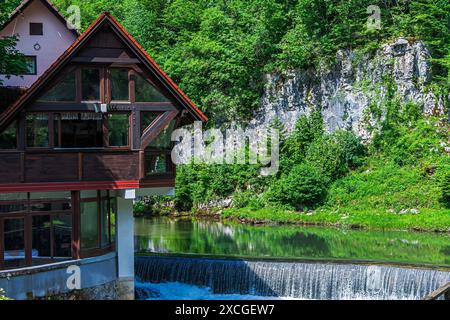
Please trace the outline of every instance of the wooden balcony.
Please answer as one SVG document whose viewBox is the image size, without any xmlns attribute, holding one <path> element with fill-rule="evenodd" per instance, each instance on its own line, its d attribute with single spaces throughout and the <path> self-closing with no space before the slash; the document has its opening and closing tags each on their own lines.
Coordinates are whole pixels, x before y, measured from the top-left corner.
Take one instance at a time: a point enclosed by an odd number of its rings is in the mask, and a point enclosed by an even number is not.
<svg viewBox="0 0 450 320">
<path fill-rule="evenodd" d="M 117 184 L 117 188 L 130 188 L 168 186 L 174 186 L 174 175 L 170 173 L 145 178 L 144 159 L 142 151 L 96 149 L 90 150 L 37 150 L 0 152 L 0 192 L 8 192 L 8 186 L 27 185 L 40 186 L 51 185 L 57 183 L 64 189 L 70 190 L 79 189 L 75 186 L 91 186 L 104 184 L 106 188 L 111 188 L 112 184 Z"/>
</svg>

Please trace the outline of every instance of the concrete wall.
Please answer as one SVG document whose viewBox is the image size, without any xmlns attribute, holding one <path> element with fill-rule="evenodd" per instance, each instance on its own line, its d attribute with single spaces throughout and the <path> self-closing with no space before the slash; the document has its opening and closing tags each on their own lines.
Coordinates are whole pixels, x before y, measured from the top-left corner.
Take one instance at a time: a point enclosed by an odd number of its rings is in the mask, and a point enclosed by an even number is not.
<svg viewBox="0 0 450 320">
<path fill-rule="evenodd" d="M 52 13 L 39 1 L 33 1 L 26 9 L 23 14 L 18 15 L 15 20 L 6 26 L 6 28 L 0 31 L 0 37 L 6 36 L 19 35 L 19 39 L 16 49 L 26 55 L 37 56 L 37 75 L 24 75 L 23 77 L 13 76 L 9 79 L 4 76 L 0 76 L 4 86 L 26 87 L 30 87 L 38 78 L 76 39 L 75 35 Z M 29 22 L 43 22 L 43 36 L 31 36 L 29 33 Z M 40 51 L 35 50 L 34 46 L 37 42 L 41 47 Z"/>
<path fill-rule="evenodd" d="M 72 291 L 68 286 L 67 283 L 73 272 L 68 272 L 68 268 L 72 266 L 78 266 L 80 271 L 81 289 L 93 288 L 106 285 L 117 280 L 117 261 L 115 252 L 99 257 L 64 262 L 38 267 L 33 267 L 15 270 L 0 271 L 0 288 L 3 288 L 7 297 L 19 300 L 29 299 L 63 294 Z"/>
<path fill-rule="evenodd" d="M 134 299 L 134 228 L 133 205 L 133 199 L 126 199 L 122 197 L 117 197 L 117 224 L 116 241 L 118 260 L 118 274 L 122 299 Z"/>
</svg>

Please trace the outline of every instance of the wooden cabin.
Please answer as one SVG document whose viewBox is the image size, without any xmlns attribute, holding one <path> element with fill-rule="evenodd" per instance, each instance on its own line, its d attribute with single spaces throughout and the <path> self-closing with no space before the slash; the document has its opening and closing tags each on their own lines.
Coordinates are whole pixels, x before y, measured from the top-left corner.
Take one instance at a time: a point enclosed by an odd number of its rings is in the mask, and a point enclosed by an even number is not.
<svg viewBox="0 0 450 320">
<path fill-rule="evenodd" d="M 59 275 L 46 275 L 51 290 L 40 283 L 35 288 L 32 280 L 25 285 L 6 278 L 6 271 L 0 271 L 0 285 L 11 297 L 24 298 L 29 291 L 33 297 L 68 290 L 54 285 L 55 277 L 61 277 L 62 268 L 76 263 L 82 267 L 87 262 L 92 273 L 82 283 L 83 288 L 99 285 L 97 278 L 103 284 L 123 278 L 132 287 L 134 273 L 133 248 L 133 200 L 139 195 L 173 195 L 175 184 L 175 168 L 171 160 L 171 133 L 176 128 L 197 121 L 207 121 L 206 117 L 161 69 L 110 13 L 105 12 L 62 54 L 16 102 L 6 108 L 0 115 L 0 270 L 38 272 L 32 267 L 41 266 L 46 270 L 57 262 Z"/>
</svg>

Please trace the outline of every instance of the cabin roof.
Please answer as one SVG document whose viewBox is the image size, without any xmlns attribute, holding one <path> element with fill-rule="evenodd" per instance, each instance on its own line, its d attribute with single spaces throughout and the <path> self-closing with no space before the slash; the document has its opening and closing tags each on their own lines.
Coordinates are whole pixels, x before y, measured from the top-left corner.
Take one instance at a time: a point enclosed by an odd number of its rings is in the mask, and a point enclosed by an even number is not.
<svg viewBox="0 0 450 320">
<path fill-rule="evenodd" d="M 182 91 L 164 72 L 160 67 L 125 29 L 121 25 L 109 12 L 104 12 L 99 16 L 77 40 L 50 66 L 28 90 L 12 105 L 3 112 L 0 116 L 0 129 L 4 128 L 22 109 L 26 104 L 30 102 L 53 77 L 57 75 L 62 68 L 69 63 L 71 59 L 104 24 L 108 23 L 116 33 L 135 54 L 154 76 L 158 80 L 167 88 L 178 101 L 196 120 L 207 121 L 208 119 Z"/>
<path fill-rule="evenodd" d="M 0 30 L 2 30 L 16 18 L 19 14 L 23 13 L 30 4 L 34 1 L 39 1 L 45 5 L 49 10 L 52 13 L 65 25 L 67 25 L 67 20 L 51 2 L 47 0 L 23 0 L 19 6 L 12 12 L 7 20 L 0 26 Z M 80 34 L 76 29 L 72 29 L 66 28 L 69 30 L 77 37 L 81 35 Z"/>
</svg>

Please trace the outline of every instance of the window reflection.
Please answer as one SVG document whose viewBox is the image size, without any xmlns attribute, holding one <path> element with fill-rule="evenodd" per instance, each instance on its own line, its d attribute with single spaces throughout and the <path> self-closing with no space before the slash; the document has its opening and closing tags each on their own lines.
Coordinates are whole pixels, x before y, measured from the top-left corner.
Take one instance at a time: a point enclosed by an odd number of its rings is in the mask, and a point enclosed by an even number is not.
<svg viewBox="0 0 450 320">
<path fill-rule="evenodd" d="M 86 68 L 81 70 L 82 80 L 82 101 L 100 101 L 100 70 L 93 68 Z"/>
</svg>

